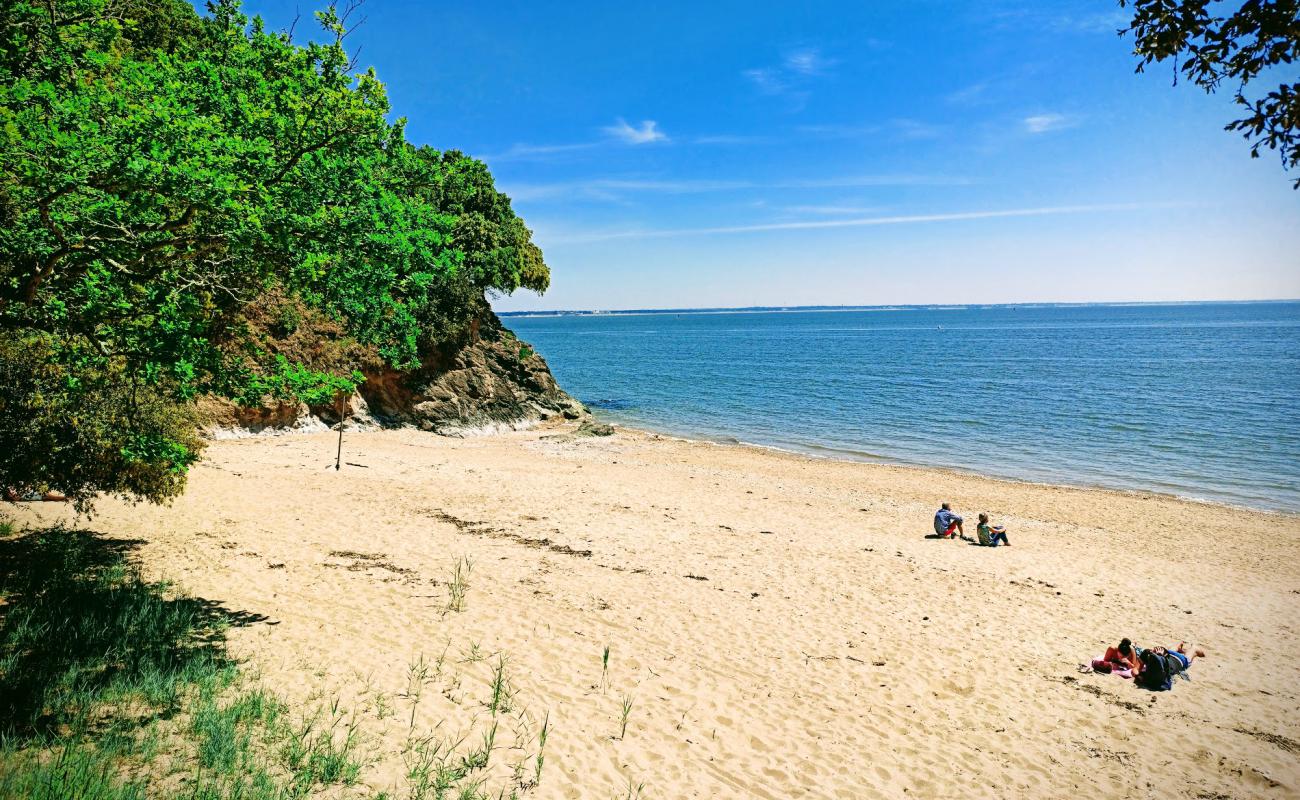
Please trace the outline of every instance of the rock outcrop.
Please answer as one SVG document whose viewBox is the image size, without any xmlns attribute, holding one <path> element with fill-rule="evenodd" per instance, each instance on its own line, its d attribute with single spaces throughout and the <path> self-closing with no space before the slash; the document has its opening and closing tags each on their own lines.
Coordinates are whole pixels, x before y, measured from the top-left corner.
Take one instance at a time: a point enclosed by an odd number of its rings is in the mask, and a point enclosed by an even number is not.
<svg viewBox="0 0 1300 800">
<path fill-rule="evenodd" d="M 544 359 L 500 323 L 489 309 L 479 317 L 468 342 L 427 353 L 420 367 L 406 372 L 386 368 L 365 371 L 365 381 L 342 409 L 351 427 L 383 427 L 409 425 L 446 435 L 460 436 L 529 426 L 545 420 L 587 418 L 587 410 L 558 386 Z M 338 422 L 338 406 L 309 407 L 304 404 L 270 404 L 255 408 L 241 408 L 225 401 L 208 399 L 202 408 L 211 434 L 218 437 L 271 432 L 322 429 Z"/>
</svg>

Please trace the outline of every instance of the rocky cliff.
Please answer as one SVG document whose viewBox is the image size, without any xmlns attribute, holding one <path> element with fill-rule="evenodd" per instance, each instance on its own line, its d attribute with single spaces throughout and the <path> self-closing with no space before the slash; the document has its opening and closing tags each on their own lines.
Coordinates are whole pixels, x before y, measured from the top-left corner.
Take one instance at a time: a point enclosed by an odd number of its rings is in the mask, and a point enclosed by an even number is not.
<svg viewBox="0 0 1300 800">
<path fill-rule="evenodd" d="M 420 368 L 407 372 L 384 368 L 363 370 L 366 380 L 341 409 L 351 424 L 364 428 L 409 425 L 446 435 L 459 435 L 528 426 L 545 420 L 585 418 L 588 411 L 558 386 L 544 359 L 506 328 L 490 309 L 479 315 L 466 342 L 426 353 Z M 208 430 L 216 437 L 273 431 L 324 429 L 338 422 L 338 406 L 309 407 L 305 404 L 273 403 L 254 408 L 241 408 L 223 400 L 207 399 L 202 408 Z"/>
</svg>

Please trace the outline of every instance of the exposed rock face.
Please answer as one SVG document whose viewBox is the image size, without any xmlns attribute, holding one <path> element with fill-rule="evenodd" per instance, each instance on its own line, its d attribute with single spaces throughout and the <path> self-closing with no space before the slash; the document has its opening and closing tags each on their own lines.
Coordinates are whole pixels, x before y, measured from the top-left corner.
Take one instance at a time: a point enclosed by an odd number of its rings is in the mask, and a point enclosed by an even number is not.
<svg viewBox="0 0 1300 800">
<path fill-rule="evenodd" d="M 385 369 L 368 371 L 358 393 L 347 399 L 344 411 L 350 426 L 364 427 L 415 425 L 422 429 L 455 436 L 528 426 L 549 419 L 579 419 L 589 416 L 585 408 L 558 386 L 544 359 L 502 326 L 490 309 L 481 316 L 471 341 L 461 346 L 428 353 L 421 367 L 410 372 Z M 221 401 L 207 400 L 204 410 L 216 436 L 243 435 L 263 432 L 320 429 L 338 422 L 338 407 L 278 404 L 246 409 Z"/>
<path fill-rule="evenodd" d="M 360 392 L 374 417 L 386 423 L 404 423 L 450 435 L 515 426 L 558 417 L 574 419 L 587 415 L 584 408 L 558 386 L 543 358 L 505 329 L 490 311 L 480 322 L 477 340 L 454 351 L 432 353 L 421 368 L 412 372 L 384 371 L 367 375 Z"/>
<path fill-rule="evenodd" d="M 327 426 L 306 404 L 278 402 L 252 408 L 240 407 L 226 400 L 212 397 L 204 397 L 199 400 L 199 412 L 207 434 L 213 438 L 230 438 L 267 433 L 307 432 L 317 430 L 326 430 Z"/>
</svg>

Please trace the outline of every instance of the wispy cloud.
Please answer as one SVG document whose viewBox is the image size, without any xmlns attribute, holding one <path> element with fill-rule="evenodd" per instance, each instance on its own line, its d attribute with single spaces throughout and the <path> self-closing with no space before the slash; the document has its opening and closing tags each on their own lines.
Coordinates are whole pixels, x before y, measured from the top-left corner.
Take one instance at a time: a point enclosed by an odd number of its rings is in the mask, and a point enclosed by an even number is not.
<svg viewBox="0 0 1300 800">
<path fill-rule="evenodd" d="M 667 135 L 659 129 L 656 120 L 643 120 L 638 127 L 631 125 L 623 118 L 618 118 L 615 124 L 602 129 L 604 133 L 618 140 L 628 144 L 637 145 L 668 141 Z"/>
<path fill-rule="evenodd" d="M 501 189 L 514 199 L 528 201 L 559 197 L 567 199 L 578 198 L 601 200 L 609 200 L 628 193 L 690 194 L 705 192 L 727 191 L 754 187 L 752 183 L 740 181 L 698 180 L 669 180 L 606 178 L 531 184 L 510 184 Z"/>
<path fill-rule="evenodd" d="M 806 48 L 785 52 L 779 64 L 766 67 L 743 70 L 741 75 L 748 80 L 763 94 L 787 97 L 802 102 L 807 93 L 806 88 L 812 79 L 827 74 L 838 62 L 823 56 L 818 48 Z"/>
<path fill-rule="evenodd" d="M 901 118 L 892 120 L 888 124 L 887 129 L 900 139 L 912 140 L 941 138 L 944 129 L 941 126 L 914 119 Z"/>
<path fill-rule="evenodd" d="M 783 93 L 790 88 L 790 84 L 777 68 L 761 68 L 759 69 L 750 69 L 743 71 L 742 75 L 751 81 L 762 93 L 775 95 Z"/>
<path fill-rule="evenodd" d="M 1080 205 L 928 214 L 780 222 L 728 226 L 666 229 L 638 229 L 618 231 L 602 231 L 566 236 L 548 237 L 546 245 L 590 243 L 627 239 L 640 239 L 757 233 L 775 231 L 824 229 L 902 225 L 1094 213 L 1137 210 L 1151 207 L 1146 204 L 1128 203 L 1117 204 Z"/>
<path fill-rule="evenodd" d="M 840 205 L 793 205 L 782 208 L 786 212 L 792 214 L 829 216 L 846 215 L 857 215 L 875 213 L 882 209 L 875 207 Z"/>
<path fill-rule="evenodd" d="M 597 146 L 598 142 L 582 142 L 578 143 L 541 145 L 534 144 L 516 143 L 506 150 L 499 153 L 478 156 L 485 161 L 495 162 L 536 159 L 590 149 Z"/>
<path fill-rule="evenodd" d="M 804 179 L 783 181 L 767 184 L 771 188 L 804 188 L 808 189 L 846 187 L 915 186 L 950 186 L 969 185 L 973 182 L 967 177 L 946 175 L 920 175 L 896 174 L 894 175 L 850 175 L 835 177 Z"/>
<path fill-rule="evenodd" d="M 817 189 L 896 186 L 948 186 L 969 185 L 972 181 L 962 176 L 901 174 L 897 175 L 852 175 L 818 178 L 770 181 L 697 179 L 669 180 L 630 178 L 598 178 L 550 183 L 505 185 L 501 189 L 516 200 L 534 201 L 557 197 L 570 200 L 575 198 L 606 201 L 631 193 L 685 194 L 784 189 Z"/>
<path fill-rule="evenodd" d="M 933 139 L 941 137 L 945 130 L 942 126 L 910 118 L 895 118 L 883 122 L 863 123 L 838 123 L 802 125 L 797 127 L 798 132 L 822 138 L 833 139 L 851 139 L 872 136 L 906 140 Z"/>
<path fill-rule="evenodd" d="M 822 123 L 820 124 L 810 124 L 797 126 L 796 130 L 802 133 L 825 138 L 855 138 L 879 133 L 882 129 L 882 125 L 878 123 Z"/>
<path fill-rule="evenodd" d="M 1025 117 L 1022 121 L 1024 131 L 1030 134 L 1042 134 L 1074 127 L 1077 123 L 1077 119 L 1058 113 L 1044 113 Z"/>
<path fill-rule="evenodd" d="M 1127 28 L 1131 21 L 1131 16 L 1123 11 L 1116 10 L 1112 11 L 1076 15 L 1063 14 L 1050 18 L 1049 26 L 1059 31 L 1069 32 L 1113 34 L 1121 29 Z"/>
<path fill-rule="evenodd" d="M 784 68 L 790 73 L 811 76 L 822 74 L 837 63 L 837 61 L 823 57 L 818 49 L 812 48 L 788 52 L 783 59 Z"/>
<path fill-rule="evenodd" d="M 566 143 L 542 144 L 516 143 L 504 151 L 480 156 L 484 161 L 497 162 L 523 160 L 546 160 L 556 156 L 594 149 L 608 144 L 613 141 L 631 145 L 640 145 L 658 142 L 666 142 L 670 140 L 654 120 L 643 120 L 638 127 L 630 124 L 621 116 L 614 124 L 600 129 L 606 138 L 590 141 Z"/>
<path fill-rule="evenodd" d="M 973 105 L 988 102 L 987 96 L 991 85 L 991 81 L 981 81 L 952 92 L 945 96 L 945 101 L 954 105 Z"/>
<path fill-rule="evenodd" d="M 770 137 L 751 135 L 717 134 L 701 135 L 693 137 L 689 140 L 692 144 L 707 145 L 729 145 L 758 144 L 771 141 Z"/>
<path fill-rule="evenodd" d="M 996 29 L 1033 29 L 1065 34 L 1112 34 L 1121 29 L 1126 28 L 1131 21 L 1131 16 L 1120 10 L 1114 10 L 1075 14 L 1062 12 L 1051 4 L 1023 5 L 1018 2 L 1013 6 L 1001 8 L 976 7 L 978 22 L 990 25 Z"/>
</svg>

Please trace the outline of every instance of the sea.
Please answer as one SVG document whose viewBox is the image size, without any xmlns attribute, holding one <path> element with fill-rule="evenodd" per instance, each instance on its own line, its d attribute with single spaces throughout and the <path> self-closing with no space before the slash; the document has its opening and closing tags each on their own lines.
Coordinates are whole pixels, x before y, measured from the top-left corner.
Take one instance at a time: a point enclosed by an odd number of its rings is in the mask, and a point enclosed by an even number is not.
<svg viewBox="0 0 1300 800">
<path fill-rule="evenodd" d="M 1253 508 L 1300 512 L 1300 302 L 892 307 L 824 310 L 660 311 L 506 316 L 506 324 L 545 357 L 562 386 L 607 421 L 690 438 L 761 445 L 833 458 L 940 467 L 1027 481 L 1151 491 Z"/>
</svg>

